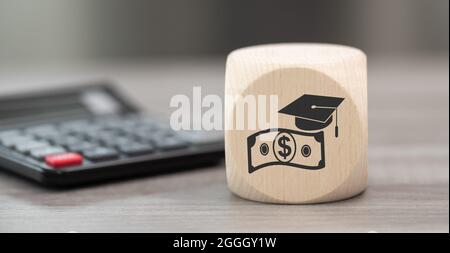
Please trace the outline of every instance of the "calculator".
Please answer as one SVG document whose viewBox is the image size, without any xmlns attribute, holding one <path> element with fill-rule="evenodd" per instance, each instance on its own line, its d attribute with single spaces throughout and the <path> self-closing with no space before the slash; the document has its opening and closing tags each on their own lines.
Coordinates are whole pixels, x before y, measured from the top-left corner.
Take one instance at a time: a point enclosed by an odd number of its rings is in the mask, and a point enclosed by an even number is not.
<svg viewBox="0 0 450 253">
<path fill-rule="evenodd" d="M 198 131 L 173 131 L 168 121 L 144 112 L 126 98 L 110 83 L 103 82 L 86 85 L 80 85 L 24 94 L 0 97 L 0 169 L 7 170 L 48 186 L 69 186 L 110 179 L 186 170 L 214 164 L 220 162 L 224 155 L 223 134 Z"/>
</svg>

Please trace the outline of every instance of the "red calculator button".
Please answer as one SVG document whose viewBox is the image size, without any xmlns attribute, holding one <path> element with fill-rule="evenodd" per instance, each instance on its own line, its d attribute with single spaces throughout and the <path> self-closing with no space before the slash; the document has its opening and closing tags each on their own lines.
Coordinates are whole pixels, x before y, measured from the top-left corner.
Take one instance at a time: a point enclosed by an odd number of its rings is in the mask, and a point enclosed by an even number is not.
<svg viewBox="0 0 450 253">
<path fill-rule="evenodd" d="M 61 154 L 49 155 L 45 157 L 45 160 L 46 164 L 54 168 L 61 168 L 71 166 L 81 165 L 83 161 L 83 157 L 80 154 L 76 153 L 63 153 Z"/>
</svg>

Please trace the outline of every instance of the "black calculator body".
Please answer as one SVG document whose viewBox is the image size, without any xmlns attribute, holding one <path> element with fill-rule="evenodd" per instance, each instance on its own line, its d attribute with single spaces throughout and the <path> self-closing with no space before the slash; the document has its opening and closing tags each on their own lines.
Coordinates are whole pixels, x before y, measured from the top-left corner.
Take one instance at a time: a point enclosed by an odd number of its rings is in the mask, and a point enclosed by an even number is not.
<svg viewBox="0 0 450 253">
<path fill-rule="evenodd" d="M 0 169 L 8 170 L 48 186 L 69 186 L 102 180 L 147 174 L 157 174 L 194 168 L 218 163 L 224 157 L 224 145 L 222 136 L 193 131 L 173 131 L 167 121 L 163 121 L 145 114 L 116 90 L 111 84 L 101 83 L 99 84 L 75 86 L 56 90 L 50 90 L 37 93 L 0 97 Z"/>
</svg>

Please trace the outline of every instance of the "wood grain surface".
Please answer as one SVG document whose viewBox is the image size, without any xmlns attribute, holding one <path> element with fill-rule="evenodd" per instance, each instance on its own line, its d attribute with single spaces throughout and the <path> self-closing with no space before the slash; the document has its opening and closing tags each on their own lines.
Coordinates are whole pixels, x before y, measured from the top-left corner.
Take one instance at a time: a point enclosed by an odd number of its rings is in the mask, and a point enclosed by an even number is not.
<svg viewBox="0 0 450 253">
<path fill-rule="evenodd" d="M 257 232 L 449 232 L 449 92 L 448 57 L 393 58 L 373 58 L 369 57 L 369 182 L 367 190 L 362 194 L 348 200 L 324 204 L 308 205 L 283 205 L 265 204 L 243 200 L 227 190 L 224 164 L 210 168 L 160 176 L 118 181 L 61 191 L 47 189 L 0 170 L 0 232 Z M 68 66 L 0 66 L 0 94 L 42 89 L 67 83 L 102 78 L 114 80 L 132 97 L 146 109 L 165 115 L 170 112 L 169 101 L 172 95 L 181 93 L 192 94 L 192 86 L 202 86 L 202 93 L 223 94 L 224 58 L 218 59 L 207 59 L 129 63 L 90 63 Z"/>
</svg>

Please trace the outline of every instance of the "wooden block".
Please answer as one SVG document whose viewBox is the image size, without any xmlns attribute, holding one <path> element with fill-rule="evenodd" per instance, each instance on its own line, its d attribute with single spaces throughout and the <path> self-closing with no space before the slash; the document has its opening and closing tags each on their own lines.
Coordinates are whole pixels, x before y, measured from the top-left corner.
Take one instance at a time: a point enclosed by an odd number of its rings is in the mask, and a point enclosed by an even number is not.
<svg viewBox="0 0 450 253">
<path fill-rule="evenodd" d="M 346 46 L 327 44 L 312 44 L 292 43 L 255 46 L 239 49 L 231 53 L 227 59 L 226 70 L 225 93 L 227 98 L 225 102 L 225 141 L 227 177 L 229 189 L 234 193 L 244 198 L 258 201 L 276 203 L 315 203 L 333 201 L 348 198 L 363 191 L 367 184 L 368 122 L 367 111 L 367 78 L 366 55 L 360 50 Z M 257 124 L 270 116 L 270 109 L 275 110 L 277 119 L 270 124 Z M 278 97 L 277 103 L 269 104 L 270 95 Z M 249 118 L 256 118 L 256 128 L 253 128 Z M 256 100 L 256 112 L 249 109 Z M 259 98 L 265 99 L 266 104 L 260 104 Z"/>
</svg>

